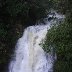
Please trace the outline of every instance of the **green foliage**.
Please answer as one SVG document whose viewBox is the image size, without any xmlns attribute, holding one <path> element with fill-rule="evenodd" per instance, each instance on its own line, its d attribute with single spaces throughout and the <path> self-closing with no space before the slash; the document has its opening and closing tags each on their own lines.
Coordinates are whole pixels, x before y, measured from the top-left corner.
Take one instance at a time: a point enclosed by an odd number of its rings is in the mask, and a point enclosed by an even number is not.
<svg viewBox="0 0 72 72">
<path fill-rule="evenodd" d="M 54 7 L 53 7 L 56 11 L 57 9 L 57 12 L 61 13 L 66 15 L 67 20 L 70 22 L 72 22 L 72 17 L 71 19 L 72 15 L 72 1 L 70 0 L 53 0 L 54 2 Z"/>
<path fill-rule="evenodd" d="M 55 51 L 57 54 L 57 61 L 55 67 L 55 72 L 71 72 L 72 70 L 71 66 L 72 68 L 72 23 L 68 23 L 66 20 L 66 22 L 62 22 L 64 23 L 57 25 L 59 26 L 54 26 L 49 30 L 48 31 L 45 42 L 43 45 L 43 48 L 46 52 L 48 50 L 49 46 L 52 46 L 55 50 Z"/>
<path fill-rule="evenodd" d="M 43 45 L 43 49 L 47 52 L 49 52 L 50 46 L 52 46 L 57 54 L 57 60 L 54 66 L 54 72 L 72 72 L 72 1 L 70 0 L 52 0 L 56 3 L 54 5 L 54 9 L 55 9 L 60 13 L 65 14 L 66 17 L 65 22 L 62 23 L 57 26 L 58 25 L 53 26 L 50 30 L 49 29 L 45 40 L 45 43 Z"/>
</svg>

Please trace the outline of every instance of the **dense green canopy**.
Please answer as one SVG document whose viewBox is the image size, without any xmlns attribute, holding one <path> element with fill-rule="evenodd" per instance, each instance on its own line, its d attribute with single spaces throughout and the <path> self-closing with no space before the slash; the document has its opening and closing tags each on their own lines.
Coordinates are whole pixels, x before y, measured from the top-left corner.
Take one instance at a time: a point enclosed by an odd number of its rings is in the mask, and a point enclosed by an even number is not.
<svg viewBox="0 0 72 72">
<path fill-rule="evenodd" d="M 58 6 L 54 8 L 60 13 L 65 14 L 66 17 L 64 22 L 63 22 L 58 25 L 54 25 L 50 30 L 49 29 L 47 34 L 46 37 L 44 45 L 43 43 L 43 48 L 46 52 L 50 52 L 49 51 L 51 45 L 54 49 L 57 55 L 57 60 L 54 66 L 54 72 L 72 72 L 72 1 L 70 0 L 55 0 L 57 4 L 56 5 Z"/>
</svg>

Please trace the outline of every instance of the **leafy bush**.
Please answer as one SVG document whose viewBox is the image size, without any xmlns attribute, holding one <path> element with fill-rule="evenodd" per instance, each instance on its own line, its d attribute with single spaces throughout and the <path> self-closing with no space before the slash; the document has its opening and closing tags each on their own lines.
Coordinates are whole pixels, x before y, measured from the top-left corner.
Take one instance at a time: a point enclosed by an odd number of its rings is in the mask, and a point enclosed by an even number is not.
<svg viewBox="0 0 72 72">
<path fill-rule="evenodd" d="M 47 52 L 48 52 L 48 48 L 51 46 L 52 46 L 57 54 L 57 61 L 55 65 L 55 70 L 54 68 L 55 72 L 71 72 L 72 70 L 72 23 L 68 23 L 66 20 L 66 22 L 62 22 L 64 23 L 57 25 L 59 26 L 54 26 L 49 30 L 48 31 L 47 35 L 46 36 L 45 43 L 43 45 L 43 49 Z"/>
</svg>

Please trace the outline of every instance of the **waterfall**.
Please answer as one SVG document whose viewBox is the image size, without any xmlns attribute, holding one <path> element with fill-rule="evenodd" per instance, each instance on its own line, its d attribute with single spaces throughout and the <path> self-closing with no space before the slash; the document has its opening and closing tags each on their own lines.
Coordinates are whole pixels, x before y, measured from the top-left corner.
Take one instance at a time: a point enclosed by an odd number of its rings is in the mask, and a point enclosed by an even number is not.
<svg viewBox="0 0 72 72">
<path fill-rule="evenodd" d="M 53 61 L 54 63 L 53 56 L 52 55 L 48 53 L 47 55 L 39 44 L 42 42 L 40 41 L 43 41 L 47 33 L 48 29 L 50 29 L 50 24 L 52 23 L 47 21 L 45 25 L 38 25 L 27 27 L 24 31 L 23 35 L 18 41 L 15 49 L 15 53 L 13 58 L 11 62 L 10 63 L 9 68 L 9 72 L 53 72 L 53 68 L 52 70 L 53 66 Z"/>
</svg>

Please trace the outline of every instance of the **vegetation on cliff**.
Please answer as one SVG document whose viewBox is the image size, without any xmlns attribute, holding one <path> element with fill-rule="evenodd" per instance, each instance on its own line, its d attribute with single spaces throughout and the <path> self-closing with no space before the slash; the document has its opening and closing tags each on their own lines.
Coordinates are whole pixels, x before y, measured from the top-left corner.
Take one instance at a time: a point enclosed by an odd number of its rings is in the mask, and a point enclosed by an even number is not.
<svg viewBox="0 0 72 72">
<path fill-rule="evenodd" d="M 57 26 L 53 26 L 49 31 L 48 29 L 48 34 L 47 32 L 45 43 L 43 44 L 43 48 L 46 52 L 50 52 L 49 51 L 51 45 L 54 49 L 57 55 L 57 60 L 54 67 L 55 69 L 54 68 L 55 72 L 71 72 L 72 70 L 72 23 L 65 22 Z"/>
<path fill-rule="evenodd" d="M 57 11 L 63 14 L 65 14 L 66 18 L 64 22 L 63 22 L 58 25 L 53 25 L 55 26 L 51 27 L 51 29 L 47 31 L 49 32 L 47 33 L 45 41 L 43 45 L 43 49 L 47 52 L 49 52 L 50 47 L 52 46 L 54 49 L 57 55 L 57 60 L 54 66 L 54 72 L 72 72 L 72 1 L 68 0 L 55 0 L 57 4 L 57 6 L 55 8 Z"/>
</svg>

